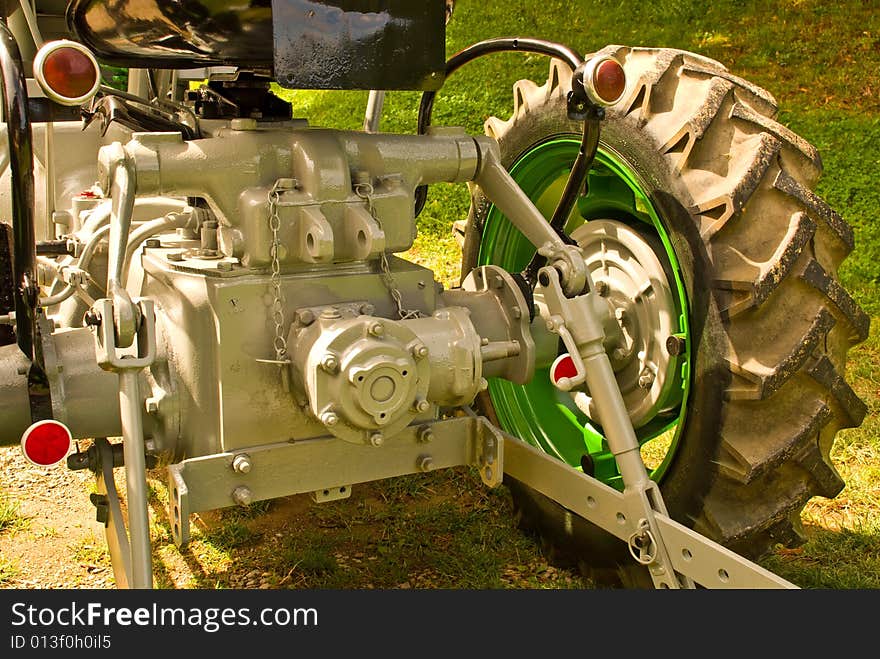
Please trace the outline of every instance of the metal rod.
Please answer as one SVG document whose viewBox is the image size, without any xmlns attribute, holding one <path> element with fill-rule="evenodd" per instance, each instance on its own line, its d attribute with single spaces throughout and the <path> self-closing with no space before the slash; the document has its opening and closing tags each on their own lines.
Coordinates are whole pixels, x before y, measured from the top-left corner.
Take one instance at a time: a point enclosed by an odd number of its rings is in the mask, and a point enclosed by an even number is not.
<svg viewBox="0 0 880 659">
<path fill-rule="evenodd" d="M 3 115 L 7 125 L 11 179 L 11 202 L 13 233 L 13 274 L 15 286 L 16 338 L 18 346 L 28 358 L 34 360 L 37 331 L 35 318 L 38 292 L 36 274 L 36 241 L 34 223 L 34 187 L 32 134 L 28 110 L 27 94 L 20 52 L 14 37 L 5 21 L 0 21 L 0 73 L 2 73 Z"/>
<path fill-rule="evenodd" d="M 153 587 L 146 473 L 144 437 L 138 379 L 139 370 L 134 369 L 124 369 L 119 372 L 120 384 L 119 394 L 126 479 L 126 487 L 131 555 L 131 572 L 129 582 L 132 589 L 147 589 Z"/>
<path fill-rule="evenodd" d="M 385 98 L 385 90 L 370 90 L 365 113 L 365 117 L 363 131 L 373 133 L 378 132 Z"/>
</svg>

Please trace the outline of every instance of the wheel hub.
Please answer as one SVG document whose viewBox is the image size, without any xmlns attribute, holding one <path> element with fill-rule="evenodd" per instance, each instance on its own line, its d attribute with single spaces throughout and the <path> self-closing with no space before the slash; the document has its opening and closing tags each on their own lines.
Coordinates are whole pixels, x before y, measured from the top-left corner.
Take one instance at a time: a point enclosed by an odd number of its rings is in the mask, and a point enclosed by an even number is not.
<svg viewBox="0 0 880 659">
<path fill-rule="evenodd" d="M 666 348 L 666 340 L 677 331 L 678 319 L 673 289 L 668 276 L 651 243 L 640 232 L 623 222 L 607 219 L 597 219 L 584 223 L 571 234 L 583 250 L 585 261 L 597 293 L 607 301 L 609 311 L 605 325 L 606 337 L 605 345 L 632 422 L 637 427 L 649 421 L 662 411 L 662 402 L 668 398 L 669 389 L 676 384 L 675 365 Z M 577 405 L 589 416 L 589 397 L 574 394 Z"/>
</svg>

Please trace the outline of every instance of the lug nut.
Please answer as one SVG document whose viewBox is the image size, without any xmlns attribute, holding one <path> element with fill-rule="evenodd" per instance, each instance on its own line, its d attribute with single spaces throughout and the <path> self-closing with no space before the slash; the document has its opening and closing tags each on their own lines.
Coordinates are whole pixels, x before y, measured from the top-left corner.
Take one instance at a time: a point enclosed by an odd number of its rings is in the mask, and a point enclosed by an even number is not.
<svg viewBox="0 0 880 659">
<path fill-rule="evenodd" d="M 672 335 L 667 338 L 665 343 L 667 351 L 670 356 L 679 356 L 685 352 L 686 342 L 685 338 L 676 335 Z"/>
<path fill-rule="evenodd" d="M 232 463 L 232 467 L 235 472 L 243 474 L 247 474 L 251 471 L 252 465 L 249 455 L 243 453 L 235 456 Z"/>
<path fill-rule="evenodd" d="M 372 446 L 377 447 L 381 446 L 384 442 L 384 438 L 382 433 L 377 432 L 370 435 L 369 441 Z"/>
<path fill-rule="evenodd" d="M 338 415 L 336 413 L 328 411 L 321 414 L 320 419 L 323 424 L 329 427 L 334 426 L 338 423 L 339 419 Z"/>
</svg>

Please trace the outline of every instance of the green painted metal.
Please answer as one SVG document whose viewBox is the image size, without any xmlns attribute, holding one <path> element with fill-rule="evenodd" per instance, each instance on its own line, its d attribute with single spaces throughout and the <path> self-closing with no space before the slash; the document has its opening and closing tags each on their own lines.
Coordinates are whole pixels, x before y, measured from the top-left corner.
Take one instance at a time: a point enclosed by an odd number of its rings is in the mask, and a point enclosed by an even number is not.
<svg viewBox="0 0 880 659">
<path fill-rule="evenodd" d="M 570 395 L 556 389 L 551 383 L 548 369 L 538 370 L 530 383 L 521 386 L 498 378 L 490 381 L 489 392 L 500 423 L 505 430 L 578 469 L 585 453 L 592 458 L 595 476 L 609 485 L 623 487 L 616 464 L 599 427 L 592 424 L 574 405 Z M 659 238 L 671 269 L 679 312 L 678 336 L 688 337 L 687 299 L 678 263 L 666 228 L 634 170 L 623 158 L 609 149 L 600 147 L 588 177 L 588 194 L 580 199 L 566 225 L 567 233 L 591 219 L 608 218 L 636 224 Z M 515 162 L 509 172 L 546 218 L 550 218 L 563 189 L 579 146 L 579 139 L 567 136 L 554 138 L 534 146 Z M 679 386 L 674 387 L 664 405 L 677 406 L 678 412 L 674 417 L 655 418 L 635 431 L 641 446 L 653 442 L 651 478 L 660 480 L 676 449 L 685 423 L 690 377 L 690 341 L 686 341 L 686 350 L 678 359 Z M 515 272 L 525 267 L 536 250 L 494 205 L 488 212 L 477 264 L 496 264 Z"/>
</svg>

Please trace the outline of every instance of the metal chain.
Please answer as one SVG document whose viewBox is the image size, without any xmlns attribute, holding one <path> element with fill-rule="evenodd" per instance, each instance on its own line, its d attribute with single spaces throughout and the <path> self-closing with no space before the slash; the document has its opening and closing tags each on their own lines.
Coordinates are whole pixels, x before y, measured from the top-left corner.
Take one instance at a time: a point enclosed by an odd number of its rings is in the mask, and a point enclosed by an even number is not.
<svg viewBox="0 0 880 659">
<path fill-rule="evenodd" d="M 271 270 L 271 283 L 273 294 L 273 300 L 271 310 L 271 319 L 274 324 L 274 337 L 273 344 L 277 363 L 289 363 L 288 348 L 284 332 L 284 300 L 281 285 L 279 249 L 280 245 L 279 233 L 280 225 L 280 218 L 278 214 L 278 205 L 281 194 L 278 180 L 268 194 L 269 214 L 269 227 L 272 233 L 272 240 L 270 248 Z"/>
<path fill-rule="evenodd" d="M 396 305 L 399 317 L 402 320 L 417 318 L 423 315 L 417 310 L 404 309 L 401 292 L 397 287 L 388 260 L 387 251 L 383 250 L 380 256 L 380 265 L 384 283 Z M 354 190 L 357 196 L 366 201 L 369 214 L 378 226 L 380 231 L 384 231 L 376 210 L 373 197 L 374 189 L 371 183 L 355 183 Z"/>
</svg>

